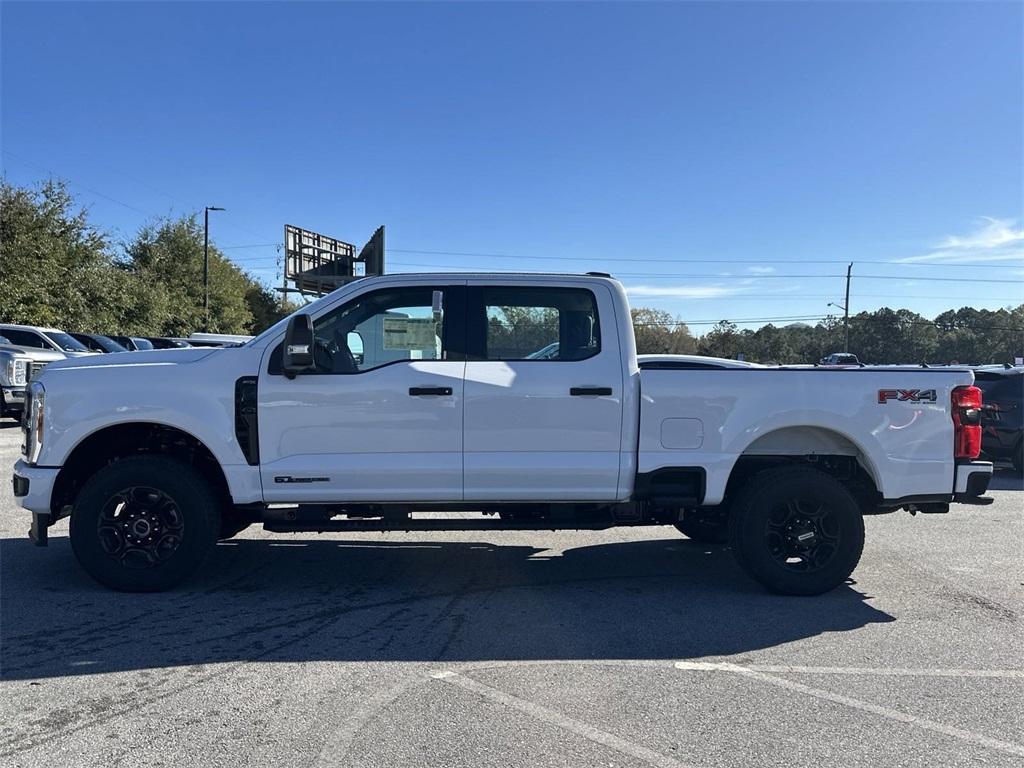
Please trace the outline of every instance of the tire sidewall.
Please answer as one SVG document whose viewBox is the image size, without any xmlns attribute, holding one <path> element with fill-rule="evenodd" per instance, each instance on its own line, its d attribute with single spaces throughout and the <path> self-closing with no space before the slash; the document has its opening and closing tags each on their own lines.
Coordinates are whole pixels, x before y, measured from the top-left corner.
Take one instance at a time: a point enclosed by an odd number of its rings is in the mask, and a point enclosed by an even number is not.
<svg viewBox="0 0 1024 768">
<path fill-rule="evenodd" d="M 95 579 L 106 586 L 119 590 L 145 592 L 166 589 L 184 579 L 198 568 L 216 539 L 218 528 L 211 525 L 216 519 L 213 497 L 203 478 L 190 466 L 172 459 L 160 457 L 135 457 L 118 461 L 102 469 L 87 482 L 76 500 L 70 523 L 71 546 L 80 564 Z M 175 502 L 184 519 L 182 541 L 167 561 L 150 568 L 134 569 L 123 566 L 108 555 L 102 547 L 98 531 L 98 520 L 103 507 L 112 496 L 130 486 L 148 486 L 164 492 Z"/>
<path fill-rule="evenodd" d="M 755 487 L 747 494 L 742 505 L 732 516 L 731 542 L 734 553 L 744 570 L 769 589 L 780 593 L 798 595 L 816 595 L 830 590 L 845 582 L 856 566 L 862 553 L 864 540 L 864 524 L 863 515 L 854 497 L 836 480 L 815 470 L 794 469 Z M 773 557 L 769 549 L 765 531 L 771 512 L 781 503 L 797 497 L 820 501 L 828 505 L 835 516 L 840 532 L 840 541 L 836 554 L 822 569 L 811 572 L 792 571 Z M 750 481 L 757 484 L 757 476 Z"/>
</svg>

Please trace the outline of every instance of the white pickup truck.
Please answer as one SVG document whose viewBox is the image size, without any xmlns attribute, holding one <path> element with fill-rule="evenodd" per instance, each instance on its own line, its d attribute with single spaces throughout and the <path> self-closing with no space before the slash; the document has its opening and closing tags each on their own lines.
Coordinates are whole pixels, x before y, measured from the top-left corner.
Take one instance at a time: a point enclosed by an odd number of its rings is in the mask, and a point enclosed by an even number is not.
<svg viewBox="0 0 1024 768">
<path fill-rule="evenodd" d="M 31 537 L 42 546 L 54 521 L 70 515 L 71 546 L 86 572 L 116 590 L 164 589 L 194 572 L 215 544 L 255 522 L 274 532 L 598 529 L 622 525 L 673 525 L 698 541 L 728 541 L 740 566 L 771 591 L 815 595 L 843 583 L 858 563 L 864 542 L 863 515 L 894 511 L 947 512 L 951 502 L 983 504 L 993 465 L 978 461 L 980 394 L 968 369 L 763 367 L 728 361 L 666 356 L 637 358 L 626 292 L 608 275 L 419 274 L 360 279 L 328 295 L 237 348 L 170 350 L 79 358 L 50 364 L 28 390 L 25 456 L 14 467 L 14 493 L 32 514 Z"/>
</svg>

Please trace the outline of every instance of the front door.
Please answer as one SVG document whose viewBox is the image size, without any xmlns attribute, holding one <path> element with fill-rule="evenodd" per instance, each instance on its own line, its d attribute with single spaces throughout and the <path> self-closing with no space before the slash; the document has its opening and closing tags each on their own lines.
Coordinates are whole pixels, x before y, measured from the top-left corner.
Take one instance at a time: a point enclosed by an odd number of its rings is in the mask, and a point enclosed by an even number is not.
<svg viewBox="0 0 1024 768">
<path fill-rule="evenodd" d="M 467 361 L 465 376 L 465 497 L 467 501 L 613 500 L 617 497 L 623 405 L 623 374 L 611 298 L 605 288 L 500 284 L 483 284 L 467 287 Z"/>
<path fill-rule="evenodd" d="M 315 371 L 288 379 L 280 371 L 280 348 L 269 353 L 258 386 L 260 465 L 264 497 L 267 502 L 404 501 L 460 501 L 463 497 L 462 457 L 464 366 L 461 354 L 450 356 L 447 341 L 462 324 L 461 307 L 454 311 L 453 296 L 463 289 L 449 285 L 382 288 L 361 294 L 314 317 Z"/>
</svg>

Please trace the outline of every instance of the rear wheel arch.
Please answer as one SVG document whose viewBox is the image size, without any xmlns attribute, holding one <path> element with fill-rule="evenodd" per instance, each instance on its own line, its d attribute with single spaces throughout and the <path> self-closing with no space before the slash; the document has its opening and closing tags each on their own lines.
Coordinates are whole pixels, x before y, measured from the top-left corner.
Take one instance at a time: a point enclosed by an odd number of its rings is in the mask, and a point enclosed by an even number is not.
<svg viewBox="0 0 1024 768">
<path fill-rule="evenodd" d="M 743 449 L 732 469 L 727 484 L 726 496 L 734 495 L 744 480 L 754 473 L 776 466 L 809 465 L 843 482 L 862 504 L 869 505 L 882 498 L 879 473 L 866 450 L 850 436 L 830 428 L 815 426 L 790 426 L 770 431 L 752 441 Z"/>
</svg>

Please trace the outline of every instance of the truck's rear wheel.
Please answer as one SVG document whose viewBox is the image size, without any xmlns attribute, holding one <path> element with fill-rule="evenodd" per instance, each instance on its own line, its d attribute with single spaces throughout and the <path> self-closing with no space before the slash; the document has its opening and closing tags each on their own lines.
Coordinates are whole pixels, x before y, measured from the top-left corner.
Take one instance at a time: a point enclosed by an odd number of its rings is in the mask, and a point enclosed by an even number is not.
<svg viewBox="0 0 1024 768">
<path fill-rule="evenodd" d="M 137 456 L 119 460 L 101 469 L 84 486 L 75 503 L 70 522 L 71 546 L 80 564 L 97 581 L 116 590 L 146 592 L 167 589 L 187 577 L 197 569 L 215 542 L 220 528 L 220 509 L 216 494 L 205 479 L 191 466 L 171 458 L 155 456 Z"/>
<path fill-rule="evenodd" d="M 751 576 L 771 591 L 795 595 L 817 595 L 837 587 L 847 579 L 859 562 L 864 545 L 864 524 L 862 512 L 854 496 L 836 479 L 809 467 L 792 466 L 762 471 L 748 480 L 733 504 L 730 517 L 730 539 L 732 550 L 740 566 Z"/>
</svg>

